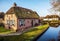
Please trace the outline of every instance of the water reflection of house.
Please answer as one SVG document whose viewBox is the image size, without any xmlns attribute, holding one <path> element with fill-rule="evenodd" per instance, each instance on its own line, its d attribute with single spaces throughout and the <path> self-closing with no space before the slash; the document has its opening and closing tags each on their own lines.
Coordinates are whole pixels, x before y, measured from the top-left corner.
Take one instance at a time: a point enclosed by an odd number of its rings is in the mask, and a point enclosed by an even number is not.
<svg viewBox="0 0 60 41">
<path fill-rule="evenodd" d="M 6 13 L 4 19 L 5 23 L 5 27 L 8 29 L 12 29 L 11 28 L 15 30 L 20 29 L 21 29 L 24 28 L 22 29 L 34 26 L 39 24 L 39 17 L 37 13 L 36 12 L 29 9 L 24 8 L 17 6 L 17 4 L 15 2 L 14 4 Z"/>
</svg>

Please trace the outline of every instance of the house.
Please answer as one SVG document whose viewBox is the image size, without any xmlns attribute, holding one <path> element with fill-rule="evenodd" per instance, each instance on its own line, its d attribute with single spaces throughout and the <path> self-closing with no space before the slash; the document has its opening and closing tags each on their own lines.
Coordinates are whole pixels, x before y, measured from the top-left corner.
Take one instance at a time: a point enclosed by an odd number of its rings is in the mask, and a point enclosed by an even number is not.
<svg viewBox="0 0 60 41">
<path fill-rule="evenodd" d="M 4 26 L 4 12 L 0 12 L 0 26 Z"/>
<path fill-rule="evenodd" d="M 36 12 L 29 9 L 28 9 L 21 7 L 17 6 L 17 4 L 15 2 L 12 7 L 7 11 L 4 17 L 4 24 L 6 29 L 19 30 L 31 27 L 39 24 L 39 16 Z"/>
<path fill-rule="evenodd" d="M 59 16 L 57 15 L 47 15 L 46 18 L 45 16 L 43 20 L 46 21 L 58 20 L 59 20 Z"/>
</svg>

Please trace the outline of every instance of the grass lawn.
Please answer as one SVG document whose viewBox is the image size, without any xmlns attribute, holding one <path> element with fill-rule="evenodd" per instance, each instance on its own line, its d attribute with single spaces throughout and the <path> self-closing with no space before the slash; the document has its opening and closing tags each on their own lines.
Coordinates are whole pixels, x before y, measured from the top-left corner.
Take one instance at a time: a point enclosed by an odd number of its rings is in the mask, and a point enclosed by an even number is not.
<svg viewBox="0 0 60 41">
<path fill-rule="evenodd" d="M 3 32 L 4 32 L 11 31 L 4 28 L 5 27 L 0 27 L 0 33 Z"/>
<path fill-rule="evenodd" d="M 13 32 L 11 30 L 7 29 L 3 28 L 5 27 L 0 27 L 0 34 L 7 34 Z"/>
<path fill-rule="evenodd" d="M 47 24 L 45 25 L 35 27 L 32 29 L 20 35 L 16 36 L 12 36 L 0 37 L 0 40 L 6 41 L 10 40 L 8 41 L 30 41 L 40 34 L 44 32 L 48 27 L 50 25 Z"/>
<path fill-rule="evenodd" d="M 42 26 L 38 26 L 31 30 L 24 33 L 20 36 L 20 39 L 23 41 L 30 41 L 40 34 L 44 32 L 48 27 L 50 25 L 44 25 Z"/>
</svg>

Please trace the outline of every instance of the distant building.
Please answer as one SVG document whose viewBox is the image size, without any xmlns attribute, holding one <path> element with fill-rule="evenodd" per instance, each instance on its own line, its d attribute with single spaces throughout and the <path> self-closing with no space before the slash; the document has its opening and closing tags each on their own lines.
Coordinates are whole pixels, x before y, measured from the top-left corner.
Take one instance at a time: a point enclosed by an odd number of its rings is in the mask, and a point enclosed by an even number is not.
<svg viewBox="0 0 60 41">
<path fill-rule="evenodd" d="M 59 20 L 59 16 L 57 15 L 48 15 L 42 19 L 45 21 L 49 21 L 54 20 Z"/>
<path fill-rule="evenodd" d="M 22 29 L 31 27 L 39 24 L 39 16 L 36 12 L 29 9 L 28 9 L 21 7 L 17 6 L 17 4 L 15 2 L 14 4 L 6 13 L 4 17 L 4 20 L 5 28 L 10 29 L 17 30 L 21 30 Z"/>
</svg>

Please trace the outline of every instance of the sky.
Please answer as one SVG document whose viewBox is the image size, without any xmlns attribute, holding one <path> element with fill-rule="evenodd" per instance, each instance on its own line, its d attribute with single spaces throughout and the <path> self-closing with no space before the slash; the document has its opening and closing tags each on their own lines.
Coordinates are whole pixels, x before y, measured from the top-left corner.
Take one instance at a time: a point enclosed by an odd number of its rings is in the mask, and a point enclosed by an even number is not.
<svg viewBox="0 0 60 41">
<path fill-rule="evenodd" d="M 49 14 L 51 12 L 49 12 L 51 7 L 50 0 L 0 0 L 0 12 L 5 12 L 5 13 L 12 7 L 14 2 L 18 5 L 16 6 L 18 6 L 30 9 L 37 12 L 39 16 L 45 16 Z"/>
</svg>

